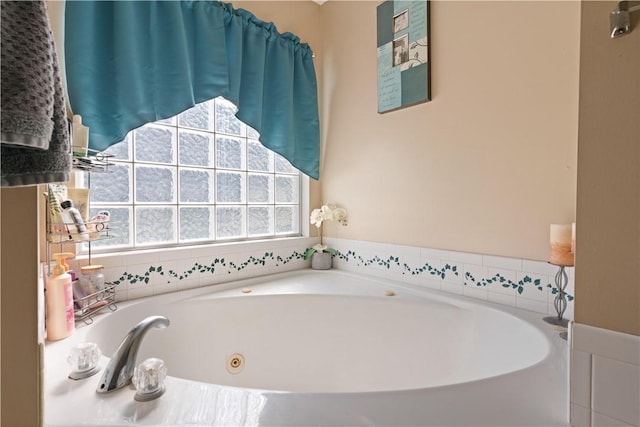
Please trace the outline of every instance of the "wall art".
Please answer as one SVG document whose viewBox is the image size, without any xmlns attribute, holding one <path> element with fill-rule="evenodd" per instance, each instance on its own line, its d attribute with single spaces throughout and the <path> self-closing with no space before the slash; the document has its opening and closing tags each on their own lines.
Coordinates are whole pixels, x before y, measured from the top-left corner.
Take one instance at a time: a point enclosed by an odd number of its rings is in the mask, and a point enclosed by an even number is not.
<svg viewBox="0 0 640 427">
<path fill-rule="evenodd" d="M 430 1 L 399 1 L 389 0 L 384 2 L 377 7 L 377 71 L 378 113 L 385 113 L 431 100 L 430 79 L 429 16 L 430 12 Z"/>
</svg>

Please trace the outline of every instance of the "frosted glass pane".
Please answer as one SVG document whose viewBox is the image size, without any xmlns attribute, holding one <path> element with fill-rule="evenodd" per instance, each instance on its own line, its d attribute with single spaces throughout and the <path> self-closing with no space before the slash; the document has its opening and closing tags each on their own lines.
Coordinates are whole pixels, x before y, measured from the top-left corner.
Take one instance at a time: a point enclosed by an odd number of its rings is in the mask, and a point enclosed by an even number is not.
<svg viewBox="0 0 640 427">
<path fill-rule="evenodd" d="M 248 174 L 248 188 L 247 192 L 248 196 L 247 199 L 248 203 L 273 203 L 273 176 L 264 174 Z"/>
<path fill-rule="evenodd" d="M 96 248 L 119 247 L 130 246 L 132 242 L 132 238 L 131 225 L 132 225 L 131 216 L 132 209 L 129 207 L 116 207 L 110 206 L 92 205 L 89 211 L 89 217 L 91 218 L 99 212 L 105 210 L 110 213 L 110 221 L 107 225 L 110 229 L 108 233 L 108 237 L 101 240 L 92 241 L 92 248 Z"/>
<path fill-rule="evenodd" d="M 215 154 L 216 158 L 216 167 L 228 169 L 239 169 L 243 168 L 244 162 L 244 141 L 236 138 L 222 137 L 216 137 L 216 150 Z"/>
<path fill-rule="evenodd" d="M 257 141 L 248 141 L 247 154 L 247 169 L 250 170 L 257 171 L 272 172 L 274 167 L 274 156 L 273 152 L 265 147 Z"/>
<path fill-rule="evenodd" d="M 245 136 L 246 134 L 246 125 L 235 117 L 236 108 L 231 102 L 218 98 L 215 104 L 215 115 L 216 119 L 215 124 L 215 128 L 216 132 L 232 135 Z"/>
<path fill-rule="evenodd" d="M 130 145 L 131 133 L 126 135 L 124 140 L 113 145 L 102 152 L 105 154 L 111 156 L 109 160 L 130 160 Z"/>
<path fill-rule="evenodd" d="M 135 130 L 135 139 L 134 143 L 135 155 L 135 160 L 140 161 L 162 163 L 167 163 L 171 164 L 175 163 L 175 128 L 149 125 L 146 125 Z"/>
<path fill-rule="evenodd" d="M 213 130 L 213 121 L 211 116 L 212 110 L 210 101 L 198 104 L 182 113 L 178 117 L 178 126 L 207 130 Z"/>
<path fill-rule="evenodd" d="M 180 239 L 182 241 L 207 240 L 212 240 L 214 237 L 213 227 L 214 209 L 209 207 L 180 207 L 179 233 Z"/>
<path fill-rule="evenodd" d="M 115 163 L 109 167 L 109 173 L 91 173 L 90 180 L 91 185 L 90 194 L 90 199 L 91 203 L 125 203 L 130 202 L 131 196 L 131 188 L 130 184 L 131 166 L 127 164 L 123 164 Z"/>
<path fill-rule="evenodd" d="M 248 207 L 248 237 L 273 234 L 273 207 Z"/>
<path fill-rule="evenodd" d="M 246 130 L 247 128 L 247 137 L 252 139 L 259 140 L 259 135 L 258 131 L 251 127 L 247 125 Z"/>
<path fill-rule="evenodd" d="M 216 234 L 218 239 L 235 238 L 244 237 L 245 211 L 243 207 L 216 207 Z"/>
<path fill-rule="evenodd" d="M 179 201 L 183 203 L 213 203 L 212 197 L 213 181 L 213 173 L 205 170 L 189 169 L 181 169 L 179 173 L 180 179 L 180 196 Z"/>
<path fill-rule="evenodd" d="M 158 120 L 155 122 L 153 123 L 160 124 L 171 125 L 175 125 L 176 121 L 176 116 L 174 116 L 164 119 Z"/>
<path fill-rule="evenodd" d="M 297 206 L 277 206 L 275 209 L 275 230 L 276 234 L 282 234 L 299 233 L 299 215 Z"/>
<path fill-rule="evenodd" d="M 298 176 L 276 176 L 275 181 L 275 199 L 276 203 L 297 203 L 299 194 L 298 186 L 299 180 Z"/>
<path fill-rule="evenodd" d="M 176 215 L 176 208 L 172 207 L 139 207 L 135 209 L 136 215 L 136 245 L 142 245 L 168 243 L 175 243 Z"/>
<path fill-rule="evenodd" d="M 136 166 L 135 170 L 136 202 L 163 203 L 175 203 L 175 190 L 176 186 L 175 179 L 175 169 L 167 167 L 141 166 Z"/>
<path fill-rule="evenodd" d="M 235 118 L 236 106 L 222 97 L 201 103 L 178 115 L 147 124 L 129 133 L 123 140 L 104 151 L 113 161 L 107 173 L 78 173 L 77 186 L 81 182 L 90 187 L 91 215 L 100 210 L 110 210 L 113 227 L 111 238 L 93 242 L 92 247 L 106 249 L 156 245 L 236 239 L 258 238 L 299 234 L 301 227 L 299 202 L 300 174 L 289 162 L 260 143 L 258 132 Z M 82 243 L 81 248 L 86 252 L 88 245 Z"/>
<path fill-rule="evenodd" d="M 297 174 L 298 172 L 288 161 L 278 154 L 274 152 L 275 160 L 275 169 L 276 173 Z"/>
<path fill-rule="evenodd" d="M 208 134 L 181 130 L 179 133 L 179 161 L 180 165 L 202 166 L 207 167 L 213 167 L 213 156 L 214 146 L 213 137 Z"/>
<path fill-rule="evenodd" d="M 216 201 L 219 203 L 244 203 L 243 193 L 244 194 L 244 173 L 226 172 L 217 172 L 216 177 Z"/>
</svg>

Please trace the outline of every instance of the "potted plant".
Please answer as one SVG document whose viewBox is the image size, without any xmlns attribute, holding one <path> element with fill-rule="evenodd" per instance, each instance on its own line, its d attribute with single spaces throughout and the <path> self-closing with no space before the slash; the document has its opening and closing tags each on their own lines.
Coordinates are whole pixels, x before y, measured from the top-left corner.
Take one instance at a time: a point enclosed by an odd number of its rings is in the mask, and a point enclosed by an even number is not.
<svg viewBox="0 0 640 427">
<path fill-rule="evenodd" d="M 338 252 L 334 248 L 330 248 L 323 244 L 322 231 L 322 226 L 324 221 L 336 221 L 345 226 L 347 225 L 347 213 L 345 209 L 332 204 L 326 204 L 318 208 L 313 210 L 310 215 L 310 223 L 318 228 L 319 243 L 306 250 L 304 256 L 305 260 L 311 258 L 312 263 L 311 265 L 313 269 L 330 269 L 332 266 L 332 256 Z"/>
</svg>

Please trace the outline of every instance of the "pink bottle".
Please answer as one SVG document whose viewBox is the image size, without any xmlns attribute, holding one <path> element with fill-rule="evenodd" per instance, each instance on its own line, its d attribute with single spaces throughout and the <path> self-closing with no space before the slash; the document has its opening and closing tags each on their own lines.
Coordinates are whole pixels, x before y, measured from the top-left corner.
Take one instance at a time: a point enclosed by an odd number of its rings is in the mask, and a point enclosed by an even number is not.
<svg viewBox="0 0 640 427">
<path fill-rule="evenodd" d="M 46 324 L 47 340 L 51 341 L 63 339 L 71 335 L 75 328 L 72 284 L 71 275 L 66 272 L 62 264 L 62 259 L 66 257 L 66 253 L 52 254 L 52 257 L 56 262 L 51 275 L 47 277 L 45 294 L 46 298 Z"/>
</svg>

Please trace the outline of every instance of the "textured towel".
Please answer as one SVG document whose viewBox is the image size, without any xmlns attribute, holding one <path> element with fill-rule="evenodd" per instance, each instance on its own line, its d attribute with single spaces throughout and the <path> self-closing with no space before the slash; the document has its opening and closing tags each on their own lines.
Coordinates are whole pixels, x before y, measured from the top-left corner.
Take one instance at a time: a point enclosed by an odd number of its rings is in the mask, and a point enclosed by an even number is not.
<svg viewBox="0 0 640 427">
<path fill-rule="evenodd" d="M 2 186 L 29 185 L 42 183 L 68 181 L 71 164 L 71 155 L 63 89 L 60 76 L 54 42 L 44 1 L 4 1 L 0 2 L 1 12 L 1 164 Z"/>
</svg>

